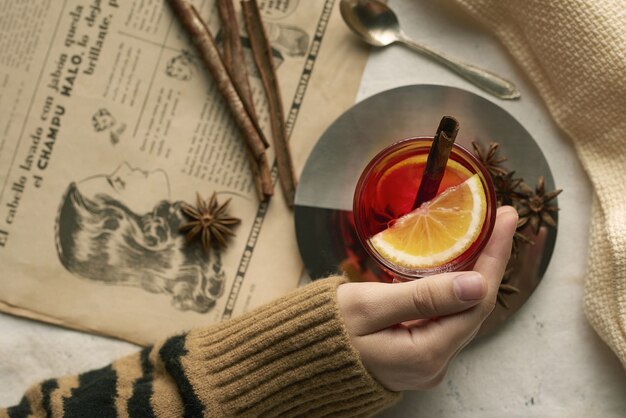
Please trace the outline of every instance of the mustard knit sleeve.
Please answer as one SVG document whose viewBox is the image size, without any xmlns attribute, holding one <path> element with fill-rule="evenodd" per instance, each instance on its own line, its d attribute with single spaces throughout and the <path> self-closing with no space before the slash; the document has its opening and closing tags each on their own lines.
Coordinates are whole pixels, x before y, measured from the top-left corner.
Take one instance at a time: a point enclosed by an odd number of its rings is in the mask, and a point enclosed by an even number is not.
<svg viewBox="0 0 626 418">
<path fill-rule="evenodd" d="M 329 278 L 314 283 L 245 315 L 214 326 L 198 329 L 170 339 L 118 360 L 109 366 L 79 375 L 45 381 L 29 389 L 19 405 L 0 412 L 0 418 L 30 416 L 81 417 L 221 417 L 240 416 L 289 417 L 296 416 L 311 417 L 334 416 L 357 417 L 371 415 L 397 400 L 400 395 L 386 390 L 366 372 L 345 331 L 336 302 L 336 287 L 342 282 L 342 278 Z"/>
</svg>

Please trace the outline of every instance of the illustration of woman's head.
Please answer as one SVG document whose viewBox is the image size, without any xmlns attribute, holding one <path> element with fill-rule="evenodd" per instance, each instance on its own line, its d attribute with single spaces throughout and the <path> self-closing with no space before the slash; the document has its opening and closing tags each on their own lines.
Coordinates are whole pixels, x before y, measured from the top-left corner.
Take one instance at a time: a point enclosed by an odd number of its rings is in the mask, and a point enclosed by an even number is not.
<svg viewBox="0 0 626 418">
<path fill-rule="evenodd" d="M 198 245 L 188 246 L 179 232 L 180 226 L 186 221 L 180 211 L 180 202 L 172 203 L 168 200 L 169 190 L 167 177 L 163 171 L 145 172 L 123 164 L 111 175 L 94 176 L 77 183 L 70 184 L 63 198 L 57 220 L 56 234 L 58 255 L 64 267 L 77 276 L 113 285 L 137 286 L 154 293 L 172 294 L 172 305 L 181 310 L 192 310 L 203 313 L 211 309 L 222 292 L 224 278 L 219 251 L 213 251 L 209 260 Z"/>
</svg>

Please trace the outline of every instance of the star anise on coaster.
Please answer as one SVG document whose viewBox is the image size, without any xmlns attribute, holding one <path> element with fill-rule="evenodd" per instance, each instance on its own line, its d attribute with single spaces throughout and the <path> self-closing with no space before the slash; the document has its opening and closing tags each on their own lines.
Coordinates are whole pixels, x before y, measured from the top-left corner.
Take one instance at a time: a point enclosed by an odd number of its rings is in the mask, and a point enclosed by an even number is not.
<svg viewBox="0 0 626 418">
<path fill-rule="evenodd" d="M 486 152 L 478 142 L 472 142 L 475 155 L 487 169 L 493 182 L 496 193 L 497 206 L 508 205 L 513 205 L 517 210 L 519 217 L 517 228 L 513 238 L 511 261 L 516 261 L 521 245 L 534 245 L 534 241 L 523 231 L 529 224 L 536 235 L 543 224 L 556 228 L 556 223 L 552 215 L 559 210 L 557 204 L 549 204 L 563 190 L 557 190 L 545 193 L 545 181 L 543 177 L 538 178 L 535 190 L 527 185 L 522 178 L 515 178 L 515 171 L 510 171 L 500 165 L 508 159 L 503 156 L 498 156 L 499 144 L 493 141 Z M 515 265 L 506 270 L 498 290 L 497 299 L 498 303 L 506 309 L 510 309 L 507 297 L 520 292 L 518 288 L 509 283 L 516 269 Z"/>
<path fill-rule="evenodd" d="M 536 235 L 539 231 L 540 227 L 545 224 L 551 227 L 557 227 L 556 222 L 550 213 L 555 213 L 560 209 L 555 205 L 548 204 L 562 192 L 562 188 L 546 193 L 544 177 L 540 176 L 537 181 L 535 191 L 523 182 L 519 186 L 520 194 L 519 207 L 517 208 L 520 218 L 520 222 L 517 228 L 522 228 L 528 223 L 531 227 Z"/>
<path fill-rule="evenodd" d="M 517 197 L 517 189 L 524 180 L 521 178 L 514 178 L 515 171 L 511 171 L 503 175 L 498 175 L 492 176 L 495 190 L 496 190 L 496 198 L 498 206 L 507 205 L 511 205 Z"/>
<path fill-rule="evenodd" d="M 485 165 L 489 172 L 494 184 L 498 206 L 507 205 L 514 205 L 520 218 L 514 240 L 513 250 L 515 255 L 520 243 L 532 244 L 532 240 L 520 232 L 526 225 L 530 225 L 534 233 L 537 234 L 541 226 L 545 224 L 551 227 L 556 227 L 556 222 L 551 214 L 559 211 L 558 205 L 549 203 L 563 191 L 557 190 L 546 193 L 544 176 L 539 176 L 534 190 L 525 183 L 523 179 L 514 177 L 515 172 L 500 166 L 502 162 L 507 161 L 507 157 L 497 155 L 500 145 L 496 142 L 491 142 L 486 152 L 478 142 L 472 141 L 475 156 Z"/>
<path fill-rule="evenodd" d="M 515 232 L 513 237 L 512 248 L 512 252 L 511 254 L 512 258 L 517 258 L 521 244 L 533 245 L 536 243 L 532 239 L 528 238 L 524 233 L 520 232 L 521 227 L 519 225 L 520 220 L 518 223 L 518 228 Z"/>
<path fill-rule="evenodd" d="M 515 294 L 519 293 L 519 289 L 517 287 L 507 284 L 500 284 L 497 296 L 497 300 L 505 309 L 509 309 L 509 305 L 506 299 L 508 295 Z"/>
<path fill-rule="evenodd" d="M 196 208 L 184 202 L 181 207 L 182 212 L 191 220 L 180 227 L 180 232 L 186 232 L 187 241 L 191 242 L 199 236 L 201 240 L 203 250 L 208 254 L 213 240 L 223 247 L 227 246 L 227 238 L 234 235 L 232 228 L 242 221 L 237 218 L 228 216 L 227 211 L 228 206 L 231 200 L 230 198 L 221 204 L 218 203 L 215 191 L 208 201 L 203 200 L 198 192 L 197 197 Z"/>
<path fill-rule="evenodd" d="M 499 166 L 499 165 L 508 159 L 503 156 L 497 156 L 498 149 L 500 144 L 496 142 L 491 142 L 488 149 L 485 151 L 480 144 L 473 140 L 472 145 L 476 156 L 487 169 L 492 176 L 506 176 L 509 171 Z"/>
<path fill-rule="evenodd" d="M 508 295 L 515 294 L 519 293 L 519 289 L 512 285 L 508 284 L 511 274 L 514 270 L 514 267 L 510 267 L 505 272 L 501 283 L 499 286 L 497 297 L 497 302 L 501 305 L 506 309 L 509 309 L 509 305 L 506 299 Z"/>
</svg>

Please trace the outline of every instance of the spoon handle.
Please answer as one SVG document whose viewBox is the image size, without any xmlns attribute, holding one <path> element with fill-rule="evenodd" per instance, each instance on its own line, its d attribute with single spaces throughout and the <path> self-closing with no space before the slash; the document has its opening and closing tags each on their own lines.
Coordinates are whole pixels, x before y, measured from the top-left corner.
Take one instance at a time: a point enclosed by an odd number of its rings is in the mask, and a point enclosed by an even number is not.
<svg viewBox="0 0 626 418">
<path fill-rule="evenodd" d="M 464 78 L 485 91 L 501 99 L 509 100 L 518 99 L 521 95 L 515 84 L 491 72 L 473 65 L 459 61 L 427 47 L 417 43 L 402 33 L 398 37 L 399 42 L 420 53 L 431 58 Z"/>
</svg>

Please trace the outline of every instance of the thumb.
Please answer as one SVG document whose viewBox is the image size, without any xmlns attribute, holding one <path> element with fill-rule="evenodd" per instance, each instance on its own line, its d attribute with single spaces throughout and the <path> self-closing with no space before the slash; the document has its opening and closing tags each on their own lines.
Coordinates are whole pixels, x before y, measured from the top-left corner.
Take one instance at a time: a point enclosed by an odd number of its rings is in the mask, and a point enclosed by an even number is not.
<svg viewBox="0 0 626 418">
<path fill-rule="evenodd" d="M 338 302 L 346 324 L 352 332 L 358 335 L 366 335 L 402 322 L 419 319 L 424 319 L 449 315 L 463 311 L 480 303 L 487 293 L 487 284 L 482 275 L 476 272 L 456 272 L 441 274 L 407 282 L 391 284 L 375 283 L 350 283 L 339 286 L 337 292 Z"/>
</svg>

